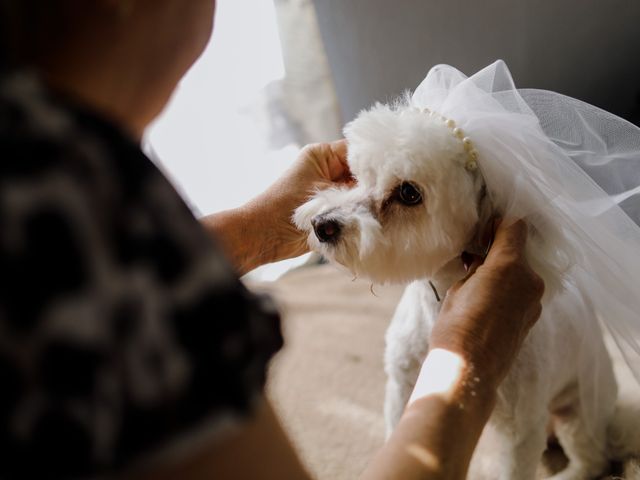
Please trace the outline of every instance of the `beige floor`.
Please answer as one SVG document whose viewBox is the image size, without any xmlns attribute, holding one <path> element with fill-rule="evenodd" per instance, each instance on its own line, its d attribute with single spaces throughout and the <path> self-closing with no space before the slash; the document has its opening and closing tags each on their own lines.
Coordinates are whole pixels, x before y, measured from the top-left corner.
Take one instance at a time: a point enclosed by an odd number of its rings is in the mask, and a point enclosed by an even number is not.
<svg viewBox="0 0 640 480">
<path fill-rule="evenodd" d="M 320 480 L 351 480 L 357 478 L 373 454 L 383 443 L 383 423 L 382 410 L 385 378 L 382 363 L 385 330 L 402 290 L 398 287 L 374 287 L 372 294 L 370 284 L 359 280 L 352 281 L 347 274 L 327 265 L 300 269 L 290 273 L 275 283 L 256 286 L 274 294 L 282 309 L 286 346 L 272 363 L 268 393 L 309 470 Z M 631 381 L 628 375 L 621 378 L 629 407 L 640 415 L 640 397 L 629 387 Z M 628 462 L 618 470 L 627 478 L 640 478 L 637 464 Z M 557 454 L 546 457 L 553 463 L 558 463 Z"/>
<path fill-rule="evenodd" d="M 284 330 L 286 346 L 273 363 L 270 375 L 269 394 L 303 457 L 304 461 L 317 478 L 330 480 L 355 479 L 363 469 L 371 455 L 383 442 L 382 410 L 384 375 L 382 363 L 383 335 L 401 291 L 398 287 L 375 288 L 375 297 L 370 291 L 370 286 L 362 281 L 351 281 L 349 277 L 329 265 L 298 270 L 289 274 L 271 287 L 284 312 Z"/>
</svg>

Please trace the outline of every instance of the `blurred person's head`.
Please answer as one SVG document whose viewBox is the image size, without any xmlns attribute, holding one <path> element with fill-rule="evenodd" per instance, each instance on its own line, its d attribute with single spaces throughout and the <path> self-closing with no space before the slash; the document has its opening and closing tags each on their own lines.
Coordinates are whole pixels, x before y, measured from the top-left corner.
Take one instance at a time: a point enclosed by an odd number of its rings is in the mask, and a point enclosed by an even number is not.
<svg viewBox="0 0 640 480">
<path fill-rule="evenodd" d="M 162 110 L 179 80 L 202 52 L 210 36 L 216 0 L 0 0 L 0 61 L 4 70 L 19 69 L 37 70 L 52 85 L 76 96 L 124 124 L 125 128 L 137 134 Z"/>
</svg>

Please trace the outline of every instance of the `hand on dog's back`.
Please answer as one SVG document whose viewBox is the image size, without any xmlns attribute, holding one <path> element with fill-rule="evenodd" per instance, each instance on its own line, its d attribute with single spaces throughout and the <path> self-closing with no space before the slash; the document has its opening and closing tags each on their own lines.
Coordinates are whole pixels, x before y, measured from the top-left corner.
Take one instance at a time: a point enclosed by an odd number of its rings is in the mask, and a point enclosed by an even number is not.
<svg viewBox="0 0 640 480">
<path fill-rule="evenodd" d="M 498 382 L 505 376 L 525 337 L 541 313 L 541 300 L 544 289 L 544 282 L 530 267 L 525 256 L 527 226 L 522 220 L 512 222 L 500 222 L 495 233 L 493 244 L 484 262 L 479 258 L 470 266 L 468 275 L 449 290 L 431 335 L 431 348 L 441 348 L 461 354 L 467 361 L 474 365 L 492 380 Z"/>
</svg>

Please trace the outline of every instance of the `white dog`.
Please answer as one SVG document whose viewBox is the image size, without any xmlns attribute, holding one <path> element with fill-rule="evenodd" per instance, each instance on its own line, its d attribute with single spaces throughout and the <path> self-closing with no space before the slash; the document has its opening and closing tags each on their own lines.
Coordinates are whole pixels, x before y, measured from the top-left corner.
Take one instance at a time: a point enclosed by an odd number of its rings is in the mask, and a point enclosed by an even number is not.
<svg viewBox="0 0 640 480">
<path fill-rule="evenodd" d="M 507 207 L 492 204 L 481 174 L 482 158 L 478 158 L 472 144 L 450 119 L 413 107 L 407 101 L 395 106 L 377 105 L 346 126 L 345 133 L 349 146 L 348 163 L 357 183 L 353 187 L 335 188 L 318 192 L 295 212 L 294 221 L 299 228 L 309 232 L 310 247 L 350 270 L 353 274 L 370 278 L 373 282 L 400 282 L 409 283 L 387 332 L 385 362 L 388 378 L 385 403 L 387 433 L 391 432 L 403 412 L 428 349 L 430 331 L 448 288 L 466 274 L 460 257 L 463 251 L 479 252 L 487 246 L 478 245 L 478 237 L 492 216 Z M 507 378 L 500 386 L 497 405 L 483 435 L 482 444 L 491 430 L 493 443 L 489 452 L 491 471 L 479 472 L 481 461 L 474 457 L 469 478 L 532 479 L 546 446 L 547 428 L 553 415 L 554 432 L 570 461 L 567 468 L 552 478 L 563 479 L 589 479 L 603 472 L 607 465 L 605 450 L 607 425 L 614 410 L 617 388 L 608 356 L 600 335 L 583 335 L 584 325 L 598 325 L 586 299 L 546 261 L 554 248 L 532 230 L 528 243 L 528 259 L 546 283 L 542 317 L 531 331 Z"/>
</svg>

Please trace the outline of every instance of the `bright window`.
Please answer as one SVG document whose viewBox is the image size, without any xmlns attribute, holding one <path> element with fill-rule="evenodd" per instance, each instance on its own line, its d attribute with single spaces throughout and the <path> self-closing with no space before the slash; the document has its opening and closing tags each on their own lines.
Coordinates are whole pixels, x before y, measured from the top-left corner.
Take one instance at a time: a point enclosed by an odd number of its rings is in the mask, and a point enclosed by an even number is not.
<svg viewBox="0 0 640 480">
<path fill-rule="evenodd" d="M 270 117 L 267 110 L 269 85 L 284 77 L 284 69 L 273 2 L 262 0 L 219 0 L 212 40 L 203 55 L 182 81 L 167 109 L 149 129 L 146 139 L 161 164 L 184 196 L 199 214 L 206 214 L 240 205 L 270 185 L 294 159 L 300 146 L 294 143 L 275 150 L 269 148 L 268 136 Z M 292 262 L 261 269 L 257 274 L 258 279 L 273 278 L 287 269 Z"/>
</svg>

